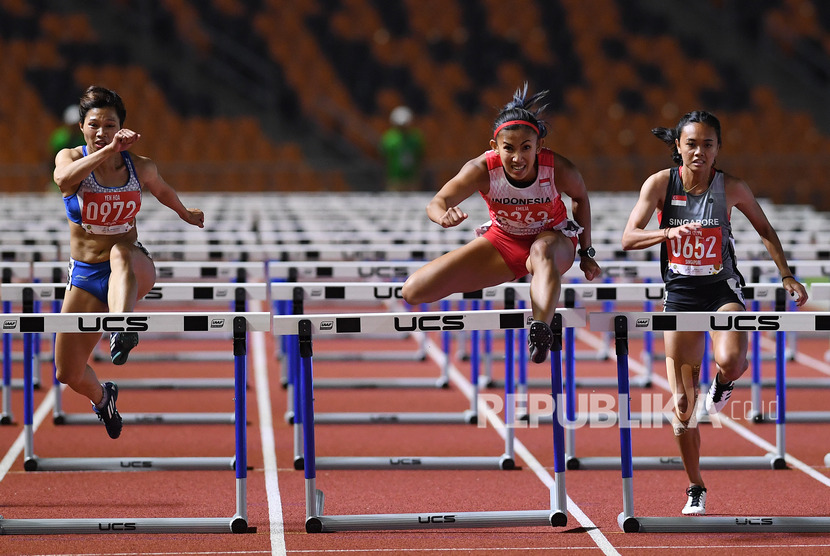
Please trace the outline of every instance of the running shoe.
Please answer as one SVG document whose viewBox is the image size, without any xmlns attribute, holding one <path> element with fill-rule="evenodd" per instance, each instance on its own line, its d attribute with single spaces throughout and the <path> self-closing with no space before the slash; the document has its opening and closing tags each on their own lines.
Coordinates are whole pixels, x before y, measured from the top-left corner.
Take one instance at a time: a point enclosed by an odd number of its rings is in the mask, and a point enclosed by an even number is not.
<svg viewBox="0 0 830 556">
<path fill-rule="evenodd" d="M 723 384 L 718 380 L 719 372 L 712 382 L 705 401 L 705 409 L 707 413 L 711 414 L 720 412 L 729 400 L 733 391 L 734 385 L 733 381 Z"/>
<path fill-rule="evenodd" d="M 688 499 L 686 504 L 682 511 L 683 515 L 705 515 L 705 506 L 707 489 L 698 485 L 692 485 L 686 489 L 686 492 Z"/>
<path fill-rule="evenodd" d="M 130 351 L 137 346 L 139 340 L 137 332 L 118 332 L 110 334 L 110 343 L 112 363 L 116 365 L 123 365 L 127 360 Z"/>
<path fill-rule="evenodd" d="M 107 382 L 102 385 L 104 386 L 106 402 L 102 408 L 92 406 L 99 420 L 103 422 L 110 438 L 117 439 L 120 435 L 122 428 L 122 419 L 116 407 L 116 402 L 118 395 L 118 390 L 117 385 L 112 382 Z"/>
<path fill-rule="evenodd" d="M 533 321 L 530 327 L 527 341 L 531 360 L 536 363 L 543 363 L 547 358 L 548 353 L 550 352 L 553 341 L 553 334 L 548 324 L 541 321 Z"/>
</svg>

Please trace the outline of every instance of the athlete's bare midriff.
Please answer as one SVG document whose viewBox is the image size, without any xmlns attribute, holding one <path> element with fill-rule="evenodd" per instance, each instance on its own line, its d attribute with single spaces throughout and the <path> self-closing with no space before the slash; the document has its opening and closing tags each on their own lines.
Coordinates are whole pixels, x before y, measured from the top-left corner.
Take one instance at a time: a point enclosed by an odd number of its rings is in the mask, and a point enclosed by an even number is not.
<svg viewBox="0 0 830 556">
<path fill-rule="evenodd" d="M 137 229 L 134 227 L 130 230 L 122 234 L 109 235 L 93 234 L 88 233 L 79 225 L 69 221 L 70 235 L 70 249 L 71 257 L 75 260 L 92 264 L 109 260 L 111 248 L 116 244 L 124 242 L 135 243 L 137 239 Z"/>
</svg>

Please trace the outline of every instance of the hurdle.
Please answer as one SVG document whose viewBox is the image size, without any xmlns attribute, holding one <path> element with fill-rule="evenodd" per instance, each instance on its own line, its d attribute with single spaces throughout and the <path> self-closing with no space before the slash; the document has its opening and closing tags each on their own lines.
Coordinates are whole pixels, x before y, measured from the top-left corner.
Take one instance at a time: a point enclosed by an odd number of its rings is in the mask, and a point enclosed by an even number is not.
<svg viewBox="0 0 830 556">
<path fill-rule="evenodd" d="M 625 315 L 629 320 L 635 322 L 631 326 L 633 331 L 708 331 L 713 330 L 776 331 L 776 406 L 778 410 L 776 421 L 776 450 L 763 456 L 704 456 L 700 458 L 700 468 L 705 469 L 786 469 L 785 456 L 785 396 L 786 386 L 784 382 L 786 341 L 784 334 L 780 330 L 793 319 L 809 313 L 754 312 L 717 312 L 709 322 L 709 313 L 692 312 L 674 313 L 630 312 L 626 313 L 592 313 L 588 320 L 593 331 L 614 331 L 612 316 Z M 580 458 L 572 457 L 568 462 L 568 469 L 620 469 L 620 459 L 613 457 L 594 457 Z M 683 469 L 680 457 L 634 457 L 631 464 L 638 469 Z M 646 417 L 633 414 L 628 411 L 625 416 L 627 424 L 633 419 L 640 423 Z M 721 417 L 698 413 L 702 423 L 707 420 L 713 422 Z M 626 351 L 625 366 L 628 367 L 628 356 Z M 667 417 L 663 415 L 662 422 L 668 422 Z M 621 364 L 618 354 L 617 359 L 618 368 Z M 771 288 L 781 288 L 770 284 Z M 791 326 L 788 330 L 797 330 Z"/>
<path fill-rule="evenodd" d="M 327 261 L 323 262 L 311 261 L 278 261 L 270 260 L 265 262 L 267 281 L 271 283 L 288 282 L 361 280 L 401 282 L 423 265 L 428 261 Z M 274 314 L 288 314 L 291 310 L 288 306 L 288 301 L 276 299 L 273 303 Z M 288 387 L 287 365 L 281 365 L 280 370 L 281 383 L 284 388 Z M 282 360 L 287 352 L 285 342 L 278 342 L 277 347 L 277 358 Z"/>
<path fill-rule="evenodd" d="M 529 310 L 513 310 L 501 311 L 383 313 L 362 313 L 350 314 L 277 316 L 273 326 L 276 333 L 297 335 L 297 355 L 300 359 L 299 392 L 295 401 L 294 430 L 297 436 L 301 425 L 303 433 L 314 426 L 314 422 L 305 419 L 306 391 L 313 386 L 304 386 L 302 370 L 311 363 L 303 360 L 301 346 L 304 339 L 302 334 L 296 334 L 298 322 L 308 320 L 316 324 L 322 334 L 343 334 L 416 329 L 422 332 L 443 332 L 463 330 L 480 330 L 496 324 L 500 316 L 506 325 L 499 327 L 504 330 L 506 335 L 512 335 L 515 329 L 525 329 L 517 324 L 522 319 L 528 320 L 527 327 L 532 321 Z M 351 458 L 339 457 L 316 458 L 314 465 L 322 469 L 402 469 L 400 461 L 415 461 L 418 469 L 514 469 L 513 428 L 508 426 L 504 454 L 496 457 L 355 457 Z M 571 309 L 564 312 L 567 326 L 578 326 L 584 317 L 584 310 Z M 512 353 L 505 370 L 508 379 L 505 389 L 506 396 L 512 394 L 514 388 L 513 379 L 514 372 Z M 306 466 L 307 453 L 305 457 L 297 456 L 294 467 L 299 470 Z M 395 424 L 395 420 L 378 418 L 370 422 Z M 476 379 L 476 367 L 472 366 L 472 378 Z M 509 423 L 513 424 L 513 414 L 509 412 Z M 507 342 L 507 350 L 512 351 L 511 342 Z M 295 438 L 295 447 L 300 443 Z"/>
<path fill-rule="evenodd" d="M 2 325 L 6 332 L 28 334 L 39 332 L 82 332 L 97 333 L 118 331 L 153 332 L 233 332 L 234 360 L 235 369 L 234 380 L 235 400 L 234 422 L 237 438 L 244 437 L 246 426 L 244 401 L 246 386 L 246 349 L 247 331 L 270 331 L 270 313 L 240 313 L 224 312 L 202 313 L 76 313 L 7 315 Z M 236 458 L 206 457 L 152 458 L 41 458 L 34 454 L 33 415 L 34 409 L 31 364 L 25 364 L 32 359 L 24 356 L 24 470 L 29 471 L 105 470 L 114 471 L 136 470 L 211 469 L 232 469 L 241 465 L 238 443 Z M 32 346 L 24 343 L 24 350 L 30 351 Z"/>
<path fill-rule="evenodd" d="M 266 273 L 269 281 L 278 280 L 293 282 L 319 280 L 336 280 L 402 281 L 429 261 L 422 260 L 356 261 L 342 261 L 338 260 L 321 262 L 297 261 L 282 261 L 268 260 L 266 264 Z"/>
<path fill-rule="evenodd" d="M 297 282 L 293 283 L 272 283 L 270 296 L 275 300 L 293 297 L 295 315 L 303 315 L 302 306 L 304 298 L 354 300 L 401 299 L 401 283 L 344 282 L 310 283 Z M 396 412 L 374 413 L 360 412 L 316 413 L 315 422 L 328 424 L 383 423 L 432 424 L 476 424 L 478 419 L 479 361 L 476 352 L 472 361 L 473 393 L 469 409 L 461 412 Z M 445 355 L 439 378 L 417 378 L 409 377 L 393 379 L 376 378 L 366 379 L 317 379 L 314 386 L 328 388 L 446 388 L 449 384 L 449 330 L 441 332 Z M 288 368 L 288 409 L 285 419 L 295 427 L 294 442 L 296 467 L 302 466 L 301 445 L 301 424 L 295 418 L 294 408 L 300 406 L 298 379 L 300 368 L 298 351 L 289 346 L 285 363 Z M 453 294 L 442 300 L 444 310 L 448 310 L 448 303 L 453 300 L 470 300 L 493 299 L 500 295 L 505 298 L 505 303 L 511 305 L 515 296 L 512 286 L 503 285 L 472 292 Z M 397 333 L 419 335 L 425 340 L 425 335 L 422 331 L 408 330 Z"/>
<path fill-rule="evenodd" d="M 830 412 L 826 411 L 786 411 L 786 420 L 789 422 L 802 423 L 811 423 L 830 422 Z M 787 378 L 787 388 L 830 388 L 830 378 L 803 378 L 799 379 Z M 810 285 L 810 296 L 811 300 L 820 301 L 826 301 L 830 300 L 830 283 L 814 283 Z M 765 413 L 761 413 L 756 411 L 753 415 L 756 421 L 775 421 L 776 415 Z M 753 407 L 758 407 L 756 402 L 753 398 Z"/>
<path fill-rule="evenodd" d="M 776 432 L 777 440 L 777 452 L 772 459 L 774 469 L 785 468 L 784 425 L 786 412 L 784 343 L 786 331 L 830 331 L 830 314 L 813 312 L 783 313 L 768 312 L 758 313 L 734 312 L 688 312 L 684 313 L 592 313 L 589 317 L 589 328 L 598 331 L 613 331 L 615 335 L 617 359 L 620 436 L 620 453 L 623 494 L 623 511 L 618 517 L 618 524 L 624 532 L 737 532 L 741 533 L 756 532 L 830 532 L 830 517 L 821 516 L 781 517 L 772 516 L 688 517 L 640 517 L 635 515 L 633 503 L 633 467 L 628 375 L 628 335 L 631 330 L 680 331 L 743 330 L 772 330 L 776 332 L 778 425 Z M 730 469 L 743 468 L 731 464 Z"/>
<path fill-rule="evenodd" d="M 267 294 L 265 284 L 238 283 L 214 283 L 182 284 L 162 283 L 153 287 L 144 299 L 152 302 L 171 301 L 215 301 L 232 303 L 236 312 L 245 312 L 247 299 L 264 300 Z M 191 412 L 187 413 L 123 413 L 122 418 L 125 423 L 138 424 L 234 424 L 234 413 Z M 174 379 L 136 379 L 119 381 L 119 389 L 199 389 L 234 388 L 233 380 L 200 378 Z M 34 284 L 16 283 L 4 286 L 2 291 L 10 301 L 20 301 L 24 303 L 24 313 L 27 304 L 31 305 L 32 299 L 40 301 L 60 301 L 64 298 L 65 285 L 52 283 Z M 99 424 L 98 418 L 93 414 L 66 414 L 62 408 L 62 387 L 53 374 L 53 387 L 55 391 L 55 405 L 52 418 L 55 424 Z M 217 353 L 196 353 L 196 357 L 188 358 L 181 354 L 149 354 L 133 353 L 132 360 L 157 361 L 161 360 L 178 361 L 188 360 L 201 361 L 233 361 L 232 353 L 220 358 Z"/>
<path fill-rule="evenodd" d="M 247 334 L 252 331 L 268 331 L 270 327 L 270 313 L 115 313 L 93 314 L 68 313 L 37 315 L 13 315 L 5 318 L 3 328 L 7 333 L 58 332 L 92 332 L 99 333 L 108 329 L 133 329 L 138 332 L 168 332 L 229 331 L 233 333 L 236 426 L 235 431 L 235 513 L 232 517 L 128 518 L 32 519 L 0 519 L 0 534 L 20 534 L 163 533 L 244 533 L 253 530 L 248 527 L 246 482 L 247 476 L 246 386 L 247 382 Z M 66 470 L 69 466 L 61 465 L 51 466 L 48 458 L 37 459 L 32 452 L 32 420 L 34 403 L 31 388 L 26 388 L 24 436 L 26 440 L 24 469 L 30 470 L 33 465 L 42 470 L 49 468 Z M 160 458 L 145 460 L 140 469 L 182 469 L 177 465 L 166 466 Z M 107 470 L 124 469 L 122 460 Z M 89 462 L 89 458 L 78 458 L 80 463 Z M 83 465 L 74 468 L 92 469 L 94 467 Z M 225 464 L 224 469 L 233 468 Z M 197 466 L 202 469 L 212 467 Z M 196 463 L 192 458 L 190 464 Z"/>
<path fill-rule="evenodd" d="M 530 311 L 520 309 L 506 311 L 438 312 L 277 316 L 273 317 L 273 328 L 280 334 L 297 334 L 302 368 L 301 386 L 303 401 L 301 410 L 304 440 L 306 511 L 306 532 L 313 533 L 340 531 L 394 530 L 445 528 L 534 526 L 563 526 L 567 524 L 563 440 L 564 432 L 559 420 L 554 420 L 553 435 L 555 490 L 551 494 L 551 510 L 545 510 L 336 515 L 324 515 L 324 495 L 316 486 L 317 461 L 314 430 L 312 363 L 314 335 L 396 331 L 413 327 L 425 332 L 449 328 L 459 330 L 504 329 L 507 333 L 528 327 L 532 321 Z M 562 390 L 561 369 L 561 326 L 580 326 L 585 311 L 568 310 L 557 313 L 553 325 L 555 332 L 551 370 L 551 389 L 555 400 Z M 511 410 L 507 409 L 505 422 L 512 422 Z M 512 428 L 507 425 L 508 437 Z"/>
</svg>

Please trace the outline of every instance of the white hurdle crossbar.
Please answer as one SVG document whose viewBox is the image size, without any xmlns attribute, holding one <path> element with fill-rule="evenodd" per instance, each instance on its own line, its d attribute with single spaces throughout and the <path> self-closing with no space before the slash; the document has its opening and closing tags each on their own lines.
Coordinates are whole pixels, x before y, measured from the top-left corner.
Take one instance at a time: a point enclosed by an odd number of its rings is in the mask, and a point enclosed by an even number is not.
<svg viewBox="0 0 830 556">
<path fill-rule="evenodd" d="M 151 303 L 166 301 L 204 301 L 227 302 L 233 305 L 232 311 L 245 312 L 247 300 L 265 300 L 267 296 L 266 286 L 262 283 L 221 283 L 208 282 L 192 284 L 158 283 L 143 299 Z M 123 413 L 122 417 L 125 423 L 138 424 L 234 424 L 234 413 L 189 412 L 185 413 Z M 234 387 L 234 379 L 184 378 L 157 379 L 145 379 L 119 380 L 119 389 L 209 389 Z M 51 283 L 17 283 L 1 285 L 0 292 L 5 300 L 23 302 L 24 308 L 33 301 L 60 301 L 64 298 L 65 284 Z M 52 418 L 56 424 L 99 424 L 98 418 L 93 414 L 66 414 L 62 407 L 62 388 L 53 374 L 53 386 L 55 393 L 55 405 Z M 130 356 L 133 361 L 150 360 L 186 360 L 184 356 L 175 353 L 165 354 L 144 354 L 135 352 Z M 219 357 L 215 351 L 196 357 L 198 361 L 208 360 L 233 361 L 233 355 Z M 35 357 L 32 364 L 40 364 L 39 358 Z M 4 391 L 7 386 L 4 376 Z"/>
<path fill-rule="evenodd" d="M 306 531 L 311 533 L 358 530 L 391 530 L 468 527 L 564 526 L 567 522 L 564 474 L 564 431 L 559 421 L 554 420 L 553 439 L 555 482 L 555 492 L 551 492 L 551 510 L 468 512 L 339 515 L 327 516 L 323 514 L 324 496 L 316 487 L 316 474 L 317 464 L 314 429 L 312 365 L 312 336 L 323 334 L 354 334 L 408 330 L 413 328 L 428 331 L 450 328 L 457 330 L 503 329 L 507 332 L 527 328 L 533 320 L 529 310 L 502 311 L 378 313 L 319 315 L 274 316 L 272 330 L 279 334 L 297 334 L 303 370 L 301 380 L 303 402 L 300 413 L 303 424 L 304 443 L 306 508 Z M 584 322 L 584 310 L 571 309 L 558 312 L 554 321 L 555 337 L 554 346 L 556 350 L 551 359 L 552 393 L 555 400 L 562 392 L 561 369 L 561 330 L 563 326 L 581 326 Z M 509 409 L 505 419 L 508 431 L 512 431 L 512 417 Z"/>
<path fill-rule="evenodd" d="M 246 484 L 247 474 L 246 387 L 247 383 L 247 335 L 249 331 L 270 331 L 270 313 L 114 313 L 92 314 L 68 313 L 36 315 L 9 315 L 4 318 L 3 331 L 9 333 L 84 332 L 99 333 L 103 331 L 132 329 L 138 332 L 170 332 L 231 331 L 233 335 L 235 390 L 235 469 L 236 483 L 235 514 L 230 517 L 178 518 L 117 518 L 41 519 L 0 519 L 0 534 L 131 533 L 248 533 Z M 51 467 L 46 459 L 37 460 L 32 452 L 32 423 L 34 402 L 31 388 L 27 386 L 24 402 L 25 421 L 24 428 L 26 446 L 24 467 L 30 468 L 33 461 L 41 468 Z M 160 459 L 147 460 L 151 467 L 141 466 L 144 470 L 166 468 Z M 116 469 L 122 469 L 123 459 L 116 461 Z M 30 373 L 25 373 L 24 379 L 30 382 Z M 56 465 L 53 469 L 67 469 L 61 465 Z M 105 465 L 97 469 L 112 469 Z"/>
<path fill-rule="evenodd" d="M 239 388 L 246 390 L 247 384 L 238 382 L 247 378 L 245 357 L 239 354 L 238 335 L 246 336 L 248 331 L 270 331 L 270 313 L 213 312 L 209 313 L 159 313 L 71 313 L 31 315 L 27 314 L 6 315 L 3 322 L 4 331 L 8 333 L 81 332 L 100 333 L 108 331 L 163 332 L 233 332 L 234 362 L 237 369 L 234 378 L 235 399 L 239 401 Z M 238 453 L 235 457 L 135 458 L 41 458 L 34 455 L 33 421 L 33 390 L 31 382 L 32 367 L 28 364 L 24 369 L 24 469 L 29 471 L 78 470 L 108 470 L 113 471 L 191 469 L 232 469 L 239 466 Z M 244 434 L 247 424 L 244 418 L 240 422 L 240 407 L 235 405 L 234 420 L 237 437 Z M 24 357 L 24 361 L 31 361 L 31 357 Z"/>
<path fill-rule="evenodd" d="M 310 301 L 368 301 L 380 303 L 402 303 L 401 283 L 379 282 L 334 282 L 330 283 L 308 282 L 272 282 L 270 286 L 270 294 L 275 314 L 301 314 L 305 312 L 305 302 Z M 445 375 L 437 379 L 371 379 L 359 380 L 353 379 L 320 381 L 318 387 L 354 388 L 373 387 L 395 387 L 399 388 L 414 387 L 446 387 L 447 379 Z M 421 341 L 418 349 L 413 351 L 386 351 L 359 352 L 351 351 L 321 354 L 317 359 L 328 359 L 356 361 L 421 361 L 426 359 L 425 347 Z M 397 336 L 409 334 L 397 332 Z M 384 338 L 391 337 L 387 333 Z"/>
<path fill-rule="evenodd" d="M 633 465 L 628 376 L 628 335 L 631 330 L 678 331 L 746 330 L 775 330 L 777 338 L 777 387 L 778 417 L 776 454 L 771 454 L 771 461 L 783 464 L 773 468 L 785 468 L 784 425 L 786 411 L 785 398 L 785 331 L 830 331 L 830 314 L 810 312 L 781 313 L 775 312 L 722 312 L 642 313 L 592 313 L 589 317 L 590 329 L 597 331 L 613 331 L 615 335 L 617 356 L 622 485 L 623 489 L 623 511 L 618 517 L 618 524 L 624 532 L 737 532 L 741 533 L 798 532 L 830 532 L 830 517 L 816 516 L 778 517 L 774 516 L 688 517 L 640 517 L 635 515 L 633 503 Z M 732 469 L 741 467 L 732 464 Z"/>
</svg>

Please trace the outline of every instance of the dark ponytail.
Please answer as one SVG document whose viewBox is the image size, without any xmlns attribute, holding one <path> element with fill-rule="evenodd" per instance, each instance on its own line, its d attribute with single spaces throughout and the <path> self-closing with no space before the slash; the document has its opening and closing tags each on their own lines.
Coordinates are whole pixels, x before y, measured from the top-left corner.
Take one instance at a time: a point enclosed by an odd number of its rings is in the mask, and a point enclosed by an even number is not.
<svg viewBox="0 0 830 556">
<path fill-rule="evenodd" d="M 547 136 L 547 124 L 539 117 L 546 109 L 548 105 L 542 103 L 550 91 L 544 90 L 527 98 L 528 85 L 526 81 L 522 87 L 516 90 L 511 101 L 504 106 L 494 121 L 493 128 L 494 138 L 501 129 L 515 130 L 525 122 L 538 131 L 539 139 Z M 504 126 L 505 122 L 518 122 Z"/>
</svg>

